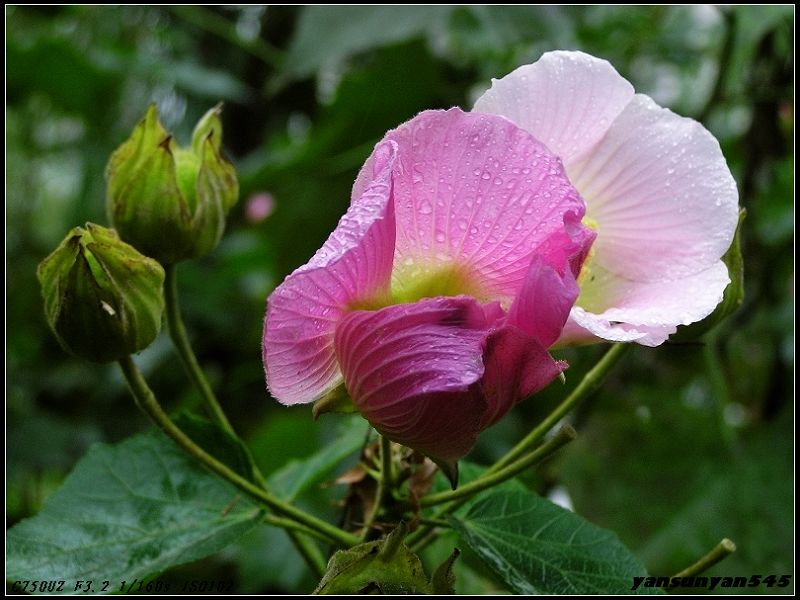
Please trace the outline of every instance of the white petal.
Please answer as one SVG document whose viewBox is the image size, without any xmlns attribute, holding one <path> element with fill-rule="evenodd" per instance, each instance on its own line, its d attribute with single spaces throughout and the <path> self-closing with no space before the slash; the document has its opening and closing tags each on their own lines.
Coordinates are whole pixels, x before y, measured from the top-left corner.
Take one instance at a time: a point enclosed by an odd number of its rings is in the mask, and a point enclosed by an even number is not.
<svg viewBox="0 0 800 600">
<path fill-rule="evenodd" d="M 570 316 L 559 340 L 556 345 L 558 347 L 607 341 L 616 342 L 635 342 L 650 346 L 657 346 L 664 342 L 670 335 L 676 331 L 676 327 L 638 327 L 625 323 L 612 323 L 600 316 L 586 311 L 580 307 L 576 306 L 572 309 Z"/>
<path fill-rule="evenodd" d="M 545 53 L 536 63 L 520 67 L 500 80 L 493 79 L 491 88 L 477 100 L 473 111 L 497 114 L 507 117 L 542 142 L 566 163 L 591 147 L 605 134 L 612 122 L 634 96 L 633 87 L 606 61 L 581 52 L 557 51 Z"/>
<path fill-rule="evenodd" d="M 588 204 L 588 215 L 598 223 L 598 235 L 595 245 L 595 263 L 630 280 L 647 281 L 677 279 L 700 272 L 717 262 L 731 244 L 738 218 L 738 191 L 717 141 L 700 123 L 657 106 L 648 96 L 637 95 L 614 122 L 605 136 L 590 152 L 567 165 L 568 175 Z"/>
<path fill-rule="evenodd" d="M 675 331 L 678 325 L 687 325 L 701 320 L 710 314 L 722 300 L 724 290 L 730 281 L 727 268 L 722 261 L 717 261 L 713 266 L 697 274 L 676 280 L 664 280 L 657 282 L 638 282 L 632 281 L 593 265 L 591 281 L 585 282 L 577 306 L 572 309 L 569 322 L 559 341 L 559 345 L 592 341 L 594 337 L 612 341 L 633 341 L 650 346 L 660 345 Z"/>
</svg>

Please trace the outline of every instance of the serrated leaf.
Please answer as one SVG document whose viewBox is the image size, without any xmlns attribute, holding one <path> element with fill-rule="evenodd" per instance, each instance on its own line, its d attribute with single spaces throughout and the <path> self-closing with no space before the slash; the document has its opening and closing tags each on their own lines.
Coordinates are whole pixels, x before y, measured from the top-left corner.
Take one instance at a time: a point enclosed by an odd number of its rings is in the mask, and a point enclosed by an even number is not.
<svg viewBox="0 0 800 600">
<path fill-rule="evenodd" d="M 365 429 L 361 427 L 354 427 L 355 423 L 362 420 L 358 417 L 346 420 L 338 438 L 318 452 L 302 460 L 291 460 L 286 465 L 275 472 L 268 479 L 268 489 L 285 500 L 291 501 L 315 485 L 322 481 L 346 458 L 355 452 L 363 445 Z"/>
<path fill-rule="evenodd" d="M 242 497 L 234 487 L 213 475 L 194 462 L 159 431 L 137 435 L 117 445 L 99 444 L 92 447 L 67 478 L 62 487 L 49 498 L 38 515 L 20 522 L 7 532 L 7 578 L 23 580 L 130 580 L 144 577 L 214 554 L 243 535 L 263 519 L 263 511 Z"/>
<path fill-rule="evenodd" d="M 486 561 L 513 591 L 523 594 L 615 594 L 630 593 L 634 577 L 647 576 L 645 568 L 618 539 L 616 534 L 593 525 L 576 515 L 529 491 L 503 491 L 492 492 L 471 506 L 470 510 L 462 516 L 450 516 L 451 522 L 467 544 Z M 654 588 L 640 589 L 643 593 L 652 593 Z"/>
</svg>

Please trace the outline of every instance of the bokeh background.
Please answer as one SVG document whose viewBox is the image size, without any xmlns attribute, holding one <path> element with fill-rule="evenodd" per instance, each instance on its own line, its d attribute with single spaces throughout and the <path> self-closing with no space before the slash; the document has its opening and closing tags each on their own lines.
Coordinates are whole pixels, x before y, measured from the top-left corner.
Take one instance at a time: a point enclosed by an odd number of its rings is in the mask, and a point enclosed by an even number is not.
<svg viewBox="0 0 800 600">
<path fill-rule="evenodd" d="M 266 393 L 259 350 L 264 304 L 271 289 L 319 247 L 346 208 L 356 172 L 382 133 L 427 108 L 469 107 L 493 77 L 499 77 L 553 49 L 580 49 L 607 59 L 640 90 L 679 113 L 699 119 L 719 138 L 748 212 L 743 231 L 746 295 L 740 310 L 700 342 L 633 349 L 616 368 L 603 390 L 575 414 L 580 439 L 526 480 L 541 493 L 561 497 L 592 522 L 614 530 L 654 574 L 669 575 L 692 562 L 727 535 L 740 549 L 711 572 L 716 575 L 793 575 L 793 367 L 794 7 L 779 7 L 243 7 L 6 7 L 6 270 L 7 526 L 35 513 L 94 441 L 114 442 L 147 428 L 113 366 L 92 365 L 65 355 L 46 327 L 34 269 L 72 227 L 88 221 L 105 223 L 103 169 L 110 152 L 126 138 L 151 101 L 158 103 L 164 124 L 186 142 L 197 118 L 217 101 L 224 101 L 224 146 L 240 175 L 242 195 L 231 215 L 226 236 L 214 254 L 178 269 L 184 315 L 198 354 L 236 428 L 244 435 L 266 473 L 316 450 L 335 434 L 336 415 L 314 423 L 308 410 L 280 408 Z M 263 529 L 215 557 L 168 573 L 163 577 L 233 579 L 239 592 L 306 592 L 314 587 L 280 531 Z M 563 397 L 602 353 L 600 346 L 561 353 L 571 363 L 566 386 L 555 385 L 484 434 L 470 459 L 484 463 L 501 454 Z M 199 404 L 164 334 L 138 360 L 154 388 L 170 410 Z M 470 570 L 458 583 L 462 593 L 502 588 L 467 555 Z M 335 485 L 304 500 L 317 511 L 334 515 Z M 745 592 L 792 591 L 756 587 Z"/>
</svg>

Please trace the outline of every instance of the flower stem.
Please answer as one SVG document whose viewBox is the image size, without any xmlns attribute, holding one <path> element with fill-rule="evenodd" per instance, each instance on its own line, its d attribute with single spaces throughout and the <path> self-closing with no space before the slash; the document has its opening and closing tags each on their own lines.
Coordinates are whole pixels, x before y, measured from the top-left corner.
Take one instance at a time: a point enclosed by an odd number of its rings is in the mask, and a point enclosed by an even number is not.
<svg viewBox="0 0 800 600">
<path fill-rule="evenodd" d="M 631 344 L 613 344 L 596 365 L 587 373 L 579 384 L 565 400 L 511 450 L 488 469 L 487 473 L 493 473 L 503 469 L 515 461 L 521 456 L 531 451 L 553 426 L 578 404 L 593 393 L 600 387 L 608 373 L 629 348 Z"/>
<path fill-rule="evenodd" d="M 366 541 L 370 533 L 372 527 L 386 499 L 390 496 L 393 484 L 391 442 L 389 439 L 381 435 L 380 437 L 381 443 L 380 447 L 381 469 L 377 482 L 377 488 L 374 502 L 368 515 L 365 520 L 362 541 Z"/>
<path fill-rule="evenodd" d="M 447 502 L 430 518 L 422 520 L 422 526 L 408 537 L 407 543 L 414 552 L 419 552 L 436 538 L 434 530 L 446 515 L 463 505 L 470 496 L 489 488 L 544 460 L 576 437 L 575 430 L 570 426 L 565 426 L 551 439 L 540 446 L 535 450 L 502 470 L 491 473 L 487 470 L 482 476 L 470 483 L 451 491 L 423 497 L 421 501 L 421 506 L 430 506 Z"/>
<path fill-rule="evenodd" d="M 507 466 L 491 473 L 487 471 L 484 475 L 467 484 L 461 486 L 454 490 L 428 495 L 420 499 L 420 505 L 424 507 L 440 504 L 451 501 L 469 497 L 479 492 L 492 487 L 514 476 L 533 465 L 539 463 L 562 447 L 576 438 L 577 434 L 571 426 L 567 425 L 560 429 L 554 437 L 529 454 Z"/>
<path fill-rule="evenodd" d="M 438 505 L 437 497 L 446 494 L 458 494 L 464 488 L 475 484 L 482 479 L 506 473 L 520 462 L 527 462 L 530 457 L 545 449 L 548 442 L 535 449 L 536 444 L 571 410 L 600 387 L 611 368 L 616 364 L 629 348 L 630 344 L 613 344 L 600 360 L 585 376 L 569 396 L 536 427 L 504 456 L 485 471 L 481 478 L 454 491 L 428 496 L 422 499 L 423 506 L 430 506 L 432 502 Z M 415 552 L 419 551 L 436 538 L 433 534 L 434 525 L 424 524 L 408 537 L 407 543 Z M 452 499 L 433 515 L 432 520 L 438 520 L 455 510 L 465 502 L 466 496 L 460 495 L 457 500 Z M 552 452 L 547 452 L 544 456 L 531 460 L 523 469 L 546 457 Z M 557 436 L 550 441 L 555 442 Z M 531 456 L 523 458 L 526 454 Z"/>
<path fill-rule="evenodd" d="M 193 384 L 200 392 L 205 402 L 208 411 L 217 425 L 232 435 L 236 436 L 233 428 L 221 407 L 197 360 L 188 338 L 181 314 L 177 286 L 177 265 L 167 265 L 165 269 L 165 290 L 166 318 L 170 336 L 182 360 L 188 375 Z M 279 526 L 284 527 L 293 544 L 315 574 L 321 577 L 325 570 L 325 561 L 319 550 L 312 541 L 303 537 L 300 530 L 293 530 L 286 525 L 294 521 L 282 519 L 288 523 Z M 253 463 L 256 482 L 265 490 L 267 489 L 266 480 L 258 467 Z"/>
<path fill-rule="evenodd" d="M 674 575 L 674 577 L 687 577 L 701 574 L 731 554 L 736 550 L 736 544 L 728 538 L 724 538 L 707 554 L 699 560 L 690 566 Z"/>
<path fill-rule="evenodd" d="M 302 533 L 312 537 L 314 537 L 326 543 L 330 541 L 329 538 L 317 531 L 288 518 L 277 516 L 273 514 L 269 514 L 264 517 L 263 522 L 270 526 L 286 529 L 288 534 L 289 531 Z"/>
<path fill-rule="evenodd" d="M 315 576 L 321 579 L 327 570 L 327 562 L 319 548 L 313 541 L 301 534 L 299 530 L 294 530 L 285 526 L 284 529 L 290 540 L 302 557 Z M 319 537 L 316 531 L 313 535 Z M 312 535 L 309 529 L 309 535 Z"/>
<path fill-rule="evenodd" d="M 332 542 L 345 546 L 350 546 L 360 542 L 357 537 L 283 501 L 238 474 L 193 442 L 182 430 L 177 427 L 163 410 L 130 356 L 125 356 L 119 363 L 137 404 L 161 430 L 191 456 L 211 471 L 234 485 L 258 503 L 313 530 L 318 532 Z"/>
<path fill-rule="evenodd" d="M 166 319 L 170 336 L 180 356 L 190 380 L 200 393 L 213 420 L 223 429 L 229 433 L 234 434 L 233 429 L 221 407 L 199 364 L 189 341 L 181 315 L 178 297 L 177 284 L 177 272 L 176 265 L 165 265 L 165 286 Z"/>
</svg>

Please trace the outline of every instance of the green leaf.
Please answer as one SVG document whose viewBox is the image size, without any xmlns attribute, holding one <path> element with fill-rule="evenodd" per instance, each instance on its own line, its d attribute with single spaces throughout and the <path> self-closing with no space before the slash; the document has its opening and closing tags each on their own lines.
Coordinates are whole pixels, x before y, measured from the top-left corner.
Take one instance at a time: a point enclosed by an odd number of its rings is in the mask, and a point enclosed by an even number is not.
<svg viewBox="0 0 800 600">
<path fill-rule="evenodd" d="M 39 514 L 16 525 L 7 532 L 7 578 L 23 580 L 130 580 L 144 577 L 214 554 L 243 535 L 262 520 L 263 512 L 241 496 L 237 490 L 196 464 L 159 431 L 134 436 L 117 445 L 98 444 L 79 462 L 62 487 L 49 498 Z"/>
<path fill-rule="evenodd" d="M 634 576 L 647 576 L 644 567 L 619 540 L 614 533 L 592 525 L 579 516 L 556 505 L 529 491 L 494 491 L 473 505 L 464 516 L 450 516 L 452 523 L 466 543 L 491 566 L 513 591 L 523 594 L 613 594 L 630 593 Z M 652 587 L 644 591 L 652 593 Z"/>
<path fill-rule="evenodd" d="M 180 413 L 173 418 L 174 423 L 196 443 L 210 454 L 225 464 L 237 473 L 250 481 L 255 483 L 253 460 L 247 448 L 241 440 L 205 419 L 186 411 Z"/>
<path fill-rule="evenodd" d="M 343 460 L 355 452 L 365 443 L 365 428 L 357 426 L 359 422 L 363 423 L 360 417 L 347 419 L 341 429 L 341 436 L 318 452 L 302 460 L 292 460 L 268 478 L 268 486 L 271 491 L 283 499 L 291 501 L 326 478 Z"/>
</svg>

